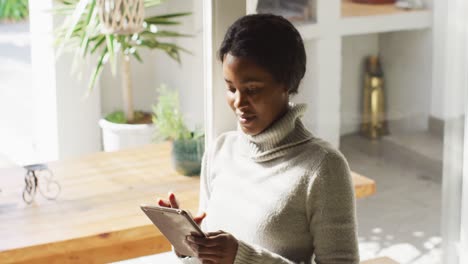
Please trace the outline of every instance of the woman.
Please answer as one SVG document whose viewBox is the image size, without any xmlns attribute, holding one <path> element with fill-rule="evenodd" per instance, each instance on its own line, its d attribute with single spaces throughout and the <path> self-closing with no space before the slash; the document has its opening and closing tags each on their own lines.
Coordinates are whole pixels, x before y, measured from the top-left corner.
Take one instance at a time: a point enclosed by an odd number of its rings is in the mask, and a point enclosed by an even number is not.
<svg viewBox="0 0 468 264">
<path fill-rule="evenodd" d="M 310 263 L 314 257 L 316 263 L 359 263 L 356 225 L 354 191 L 347 162 L 340 152 L 321 139 L 314 137 L 303 125 L 300 119 L 305 110 L 305 105 L 289 103 L 289 96 L 298 93 L 298 86 L 305 73 L 306 57 L 303 42 L 298 32 L 289 21 L 279 16 L 258 14 L 242 17 L 229 28 L 219 51 L 226 87 L 227 102 L 238 119 L 238 130 L 222 134 L 205 155 L 202 168 L 200 198 L 200 210 L 203 214 L 194 218 L 208 234 L 208 238 L 188 236 L 186 241 L 198 254 L 198 258 L 181 258 L 182 262 L 225 263 Z M 178 207 L 175 195 L 169 194 L 169 200 L 159 200 L 159 206 Z"/>
</svg>

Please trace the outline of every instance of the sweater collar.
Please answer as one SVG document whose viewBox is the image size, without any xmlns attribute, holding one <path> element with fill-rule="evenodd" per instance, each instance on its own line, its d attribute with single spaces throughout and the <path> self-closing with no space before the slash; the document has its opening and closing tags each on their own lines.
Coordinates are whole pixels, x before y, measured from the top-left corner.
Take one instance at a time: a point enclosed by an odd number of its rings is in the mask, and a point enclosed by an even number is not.
<svg viewBox="0 0 468 264">
<path fill-rule="evenodd" d="M 286 113 L 279 119 L 272 124 L 269 128 L 257 135 L 253 136 L 246 134 L 238 127 L 241 137 L 240 141 L 245 154 L 255 161 L 260 162 L 268 161 L 282 156 L 286 154 L 288 148 L 305 142 L 313 138 L 313 135 L 305 128 L 300 119 L 306 110 L 307 106 L 304 104 L 295 104 L 290 102 Z"/>
</svg>

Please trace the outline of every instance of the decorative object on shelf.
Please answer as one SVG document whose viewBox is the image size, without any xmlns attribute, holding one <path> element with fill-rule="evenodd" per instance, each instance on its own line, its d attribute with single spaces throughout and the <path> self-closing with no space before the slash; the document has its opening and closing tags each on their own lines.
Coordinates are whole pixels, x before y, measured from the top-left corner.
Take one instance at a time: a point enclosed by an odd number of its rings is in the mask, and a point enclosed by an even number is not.
<svg viewBox="0 0 468 264">
<path fill-rule="evenodd" d="M 172 150 L 171 155 L 173 167 L 180 173 L 187 176 L 192 176 L 199 175 L 201 168 L 201 163 L 204 150 L 204 133 L 199 129 L 195 129 L 195 131 L 191 131 L 187 128 L 180 110 L 178 91 L 173 91 L 162 85 L 158 90 L 158 102 L 153 107 L 153 122 L 156 126 L 158 131 L 155 138 L 156 141 L 165 140 L 172 140 Z"/>
<path fill-rule="evenodd" d="M 27 204 L 31 204 L 34 200 L 37 189 L 38 189 L 42 196 L 49 200 L 53 200 L 57 198 L 61 191 L 61 187 L 58 182 L 53 179 L 53 174 L 51 170 L 44 164 L 35 164 L 31 165 L 23 166 L 27 171 L 25 177 L 25 187 L 23 191 L 23 199 Z"/>
<path fill-rule="evenodd" d="M 156 0 L 58 0 L 63 4 L 55 9 L 55 13 L 66 17 L 57 34 L 58 56 L 65 47 L 75 52 L 75 58 L 80 59 L 93 54 L 99 55 L 89 82 L 87 94 L 91 92 L 106 63 L 110 62 L 112 74 L 116 75 L 117 61 L 121 64 L 123 111 L 118 111 L 107 115 L 99 121 L 103 134 L 103 146 L 105 151 L 114 151 L 119 149 L 151 143 L 151 138 L 155 130 L 152 120 L 152 116 L 150 112 L 135 111 L 133 104 L 133 89 L 131 77 L 130 60 L 132 56 L 141 63 L 143 62 L 139 52 L 142 48 L 151 49 L 159 49 L 163 51 L 180 64 L 180 51 L 189 52 L 176 44 L 161 40 L 170 37 L 187 37 L 191 36 L 172 31 L 165 30 L 160 26 L 169 26 L 181 24 L 174 19 L 191 14 L 189 13 L 176 13 L 166 14 L 145 18 L 145 8 L 154 7 L 166 1 Z"/>
<path fill-rule="evenodd" d="M 256 9 L 257 13 L 270 13 L 280 15 L 293 22 L 305 22 L 311 20 L 310 4 L 310 0 L 257 0 L 257 5 Z"/>
<path fill-rule="evenodd" d="M 396 4 L 394 5 L 398 8 L 408 10 L 418 9 L 422 9 L 424 8 L 424 4 L 422 0 L 397 0 Z"/>
<path fill-rule="evenodd" d="M 381 66 L 380 61 L 378 56 L 368 56 L 365 61 L 364 81 L 363 98 L 363 111 L 361 129 L 360 131 L 363 136 L 373 139 L 377 139 L 384 135 L 388 135 L 389 133 L 386 116 L 383 72 Z"/>
<path fill-rule="evenodd" d="M 0 0 L 0 22 L 14 22 L 24 20 L 29 16 L 29 11 L 28 0 Z"/>
<path fill-rule="evenodd" d="M 365 4 L 393 4 L 397 1 L 395 0 L 352 0 L 353 2 Z"/>
</svg>

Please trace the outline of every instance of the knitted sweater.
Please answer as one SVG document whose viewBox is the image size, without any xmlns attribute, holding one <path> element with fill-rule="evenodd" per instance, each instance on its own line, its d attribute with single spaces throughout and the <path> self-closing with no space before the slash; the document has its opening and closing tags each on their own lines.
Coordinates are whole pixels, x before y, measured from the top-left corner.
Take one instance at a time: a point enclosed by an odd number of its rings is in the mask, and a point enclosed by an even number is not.
<svg viewBox="0 0 468 264">
<path fill-rule="evenodd" d="M 354 191 L 348 165 L 342 154 L 324 141 L 315 137 L 305 129 L 300 119 L 306 109 L 305 105 L 295 105 L 291 103 L 288 112 L 270 127 L 256 136 L 245 135 L 240 129 L 221 135 L 205 155 L 202 170 L 200 189 L 200 212 L 206 211 L 207 215 L 202 224 L 202 229 L 207 232 L 221 230 L 231 233 L 239 242 L 234 264 L 277 263 L 312 263 L 312 256 L 317 264 L 359 263 L 356 223 Z M 185 263 L 200 263 L 197 258 L 181 259 Z"/>
</svg>

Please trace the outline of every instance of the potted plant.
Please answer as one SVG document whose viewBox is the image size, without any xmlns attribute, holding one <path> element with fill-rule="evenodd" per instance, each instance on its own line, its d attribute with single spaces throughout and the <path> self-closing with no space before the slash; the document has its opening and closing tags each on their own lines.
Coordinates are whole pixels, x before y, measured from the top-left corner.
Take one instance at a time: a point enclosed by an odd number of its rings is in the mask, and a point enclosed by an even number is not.
<svg viewBox="0 0 468 264">
<path fill-rule="evenodd" d="M 177 92 L 169 89 L 162 85 L 158 92 L 158 100 L 157 104 L 153 105 L 153 121 L 156 126 L 158 131 L 155 138 L 156 141 L 165 140 L 171 140 L 172 144 L 172 163 L 176 171 L 184 175 L 189 176 L 199 175 L 201 167 L 201 162 L 204 151 L 204 134 L 199 128 L 194 131 L 190 131 L 185 124 L 183 116 L 180 110 L 179 97 Z"/>
<path fill-rule="evenodd" d="M 150 142 L 155 129 L 152 123 L 151 113 L 133 110 L 133 96 L 130 65 L 131 56 L 142 63 L 142 59 L 139 53 L 140 49 L 161 49 L 173 59 L 180 63 L 180 51 L 188 51 L 173 43 L 161 40 L 168 37 L 185 37 L 190 36 L 172 31 L 164 30 L 159 27 L 181 24 L 175 18 L 189 15 L 191 13 L 174 13 L 143 18 L 145 9 L 161 4 L 164 0 L 57 0 L 61 3 L 60 7 L 55 8 L 55 13 L 66 16 L 66 18 L 57 32 L 58 57 L 65 48 L 75 50 L 76 58 L 83 58 L 87 56 L 97 54 L 97 61 L 89 81 L 87 95 L 91 92 L 106 63 L 111 64 L 111 71 L 115 75 L 117 62 L 121 64 L 123 110 L 106 115 L 99 123 L 103 132 L 103 145 L 105 151 L 111 151 L 126 147 L 142 145 Z"/>
</svg>

